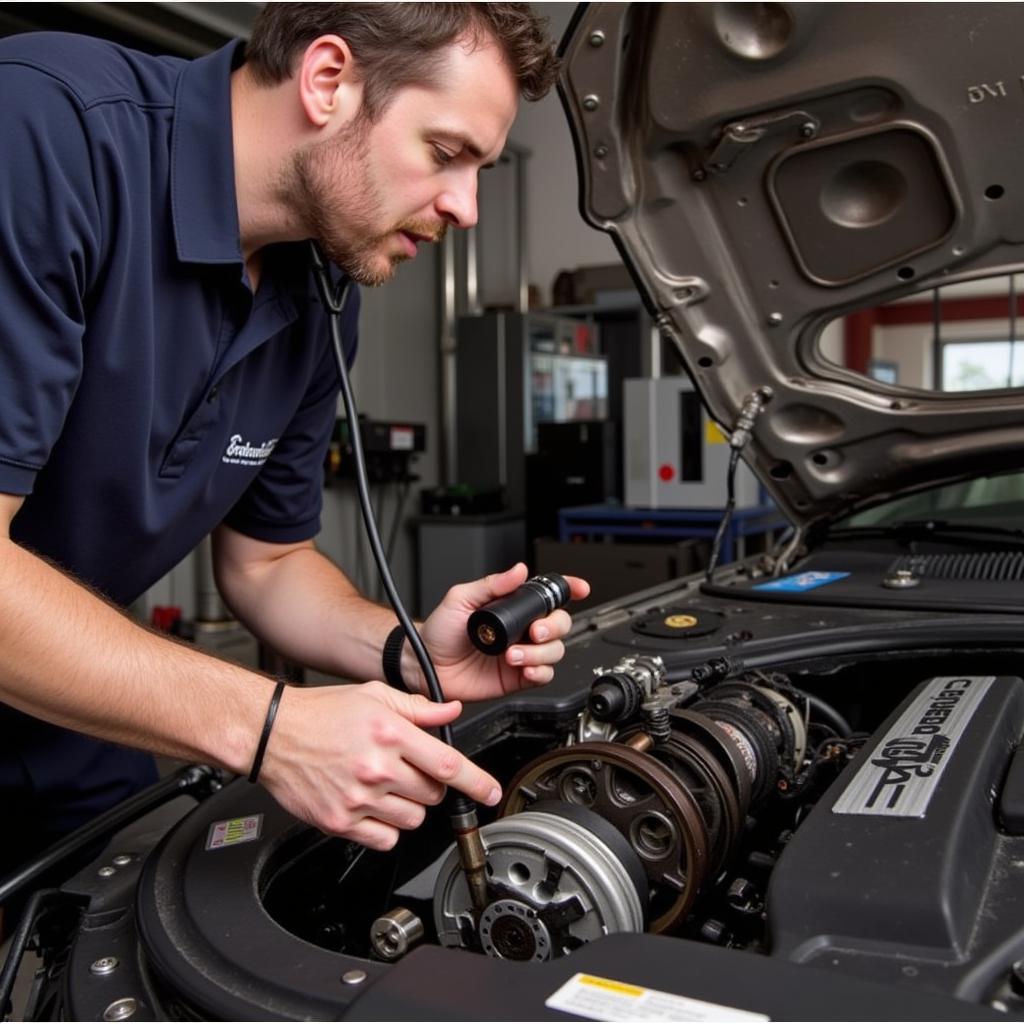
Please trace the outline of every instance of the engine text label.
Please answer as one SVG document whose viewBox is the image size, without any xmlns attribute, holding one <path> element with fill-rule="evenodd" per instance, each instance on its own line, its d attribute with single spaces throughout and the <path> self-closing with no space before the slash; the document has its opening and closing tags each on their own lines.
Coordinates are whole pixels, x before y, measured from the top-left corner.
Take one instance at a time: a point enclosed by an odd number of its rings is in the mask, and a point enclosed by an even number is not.
<svg viewBox="0 0 1024 1024">
<path fill-rule="evenodd" d="M 996 678 L 987 677 L 938 677 L 928 682 L 876 745 L 869 760 L 859 770 L 832 808 L 834 813 L 922 818 L 955 747 L 975 710 Z"/>
<path fill-rule="evenodd" d="M 544 1002 L 547 1007 L 592 1020 L 630 1022 L 637 1021 L 660 1022 L 741 1022 L 770 1021 L 768 1016 L 718 1004 L 646 988 L 602 977 L 578 973 Z"/>
<path fill-rule="evenodd" d="M 212 823 L 209 829 L 205 849 L 209 851 L 258 840 L 262 830 L 263 814 L 256 814 L 243 817 L 219 821 Z"/>
</svg>

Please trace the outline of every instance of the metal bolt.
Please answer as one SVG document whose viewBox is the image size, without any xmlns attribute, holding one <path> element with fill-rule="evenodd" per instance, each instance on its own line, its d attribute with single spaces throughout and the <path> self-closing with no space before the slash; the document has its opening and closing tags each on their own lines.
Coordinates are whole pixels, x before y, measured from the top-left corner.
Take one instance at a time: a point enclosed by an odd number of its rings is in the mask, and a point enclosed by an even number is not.
<svg viewBox="0 0 1024 1024">
<path fill-rule="evenodd" d="M 138 1008 L 138 1004 L 136 999 L 129 997 L 125 997 L 117 1000 L 108 1005 L 103 1014 L 104 1021 L 122 1021 L 130 1018 L 135 1015 Z"/>
<path fill-rule="evenodd" d="M 594 30 L 589 37 L 589 42 L 592 47 L 597 48 L 603 45 L 605 41 L 605 33 L 601 30 Z"/>
<path fill-rule="evenodd" d="M 773 312 L 768 315 L 767 320 L 769 326 L 777 326 L 783 322 L 783 315 L 778 312 Z"/>
<path fill-rule="evenodd" d="M 116 874 L 116 868 L 108 865 L 100 868 L 97 873 L 99 877 L 108 878 Z"/>
<path fill-rule="evenodd" d="M 816 135 L 817 129 L 813 122 L 804 122 L 800 128 L 800 134 L 805 138 L 811 138 Z"/>
<path fill-rule="evenodd" d="M 592 111 L 597 110 L 600 104 L 600 101 L 598 96 L 594 94 L 588 94 L 583 99 L 582 104 L 585 110 Z"/>
<path fill-rule="evenodd" d="M 119 965 L 119 961 L 117 957 L 113 956 L 108 956 L 97 959 L 90 966 L 90 973 L 97 975 L 108 975 L 114 971 Z"/>
<path fill-rule="evenodd" d="M 897 569 L 896 571 L 888 574 L 882 579 L 882 586 L 891 589 L 907 589 L 915 587 L 920 584 L 920 578 L 910 569 Z"/>
<path fill-rule="evenodd" d="M 358 969 L 354 969 L 344 973 L 341 980 L 348 985 L 356 985 L 360 984 L 366 980 L 367 976 L 365 971 Z"/>
<path fill-rule="evenodd" d="M 376 953 L 384 960 L 393 961 L 405 955 L 414 944 L 424 936 L 424 927 L 421 920 L 414 914 L 404 907 L 398 907 L 376 919 L 371 928 L 371 943 Z"/>
<path fill-rule="evenodd" d="M 730 907 L 741 913 L 751 914 L 760 912 L 762 905 L 757 888 L 748 880 L 743 878 L 735 878 L 727 890 L 726 899 Z"/>
<path fill-rule="evenodd" d="M 129 865 L 133 859 L 131 855 L 123 854 L 119 854 L 113 858 L 113 864 L 121 867 Z"/>
<path fill-rule="evenodd" d="M 608 148 L 605 144 L 600 144 L 595 147 L 594 151 L 594 155 L 598 158 L 604 158 L 608 153 Z"/>
</svg>

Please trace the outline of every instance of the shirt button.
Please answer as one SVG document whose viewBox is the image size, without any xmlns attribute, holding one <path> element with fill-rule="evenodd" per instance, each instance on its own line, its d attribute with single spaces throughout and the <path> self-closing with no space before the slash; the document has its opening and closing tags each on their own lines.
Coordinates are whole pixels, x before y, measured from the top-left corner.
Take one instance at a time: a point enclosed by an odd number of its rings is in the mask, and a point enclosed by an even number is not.
<svg viewBox="0 0 1024 1024">
<path fill-rule="evenodd" d="M 220 388 L 219 385 L 214 385 L 216 386 L 212 387 L 207 396 L 207 402 L 213 402 L 218 396 Z"/>
</svg>

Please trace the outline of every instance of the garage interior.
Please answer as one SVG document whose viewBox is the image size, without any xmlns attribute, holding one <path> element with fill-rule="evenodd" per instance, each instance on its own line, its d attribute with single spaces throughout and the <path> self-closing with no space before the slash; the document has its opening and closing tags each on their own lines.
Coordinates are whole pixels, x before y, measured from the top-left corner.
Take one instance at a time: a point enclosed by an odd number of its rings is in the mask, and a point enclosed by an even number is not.
<svg viewBox="0 0 1024 1024">
<path fill-rule="evenodd" d="M 725 501 L 724 463 L 704 473 L 699 451 L 675 454 L 696 466 L 693 485 L 659 496 L 658 469 L 668 473 L 675 445 L 635 442 L 641 417 L 626 421 L 627 381 L 666 381 L 633 385 L 636 406 L 690 387 L 673 345 L 662 337 L 608 236 L 590 229 L 577 214 L 577 183 L 571 144 L 554 94 L 521 107 L 500 165 L 480 178 L 480 225 L 425 250 L 388 285 L 363 293 L 360 352 L 352 379 L 370 447 L 373 494 L 399 588 L 418 615 L 426 615 L 451 584 L 524 560 L 534 572 L 562 571 L 590 577 L 595 587 L 586 608 L 704 568 Z M 904 387 L 938 391 L 1019 386 L 1024 360 L 1017 348 L 1017 277 L 1001 275 L 989 280 L 956 285 L 835 319 L 817 341 L 823 359 L 837 366 Z M 247 33 L 260 4 L 172 3 L 5 4 L 0 12 L 0 32 L 67 31 L 96 35 L 150 52 L 196 57 Z M 216 592 L 205 544 L 135 604 L 137 617 L 255 666 L 259 645 L 231 618 Z M 337 439 L 325 468 L 324 525 L 318 544 L 370 597 L 385 599 L 359 520 L 341 400 Z M 726 550 L 740 554 L 764 549 L 786 526 L 767 495 L 749 475 Z M 574 10 L 566 4 L 537 4 L 558 38 Z M 507 366 L 498 366 L 499 338 L 509 338 L 516 350 Z M 633 448 L 623 442 L 632 428 Z"/>
<path fill-rule="evenodd" d="M 791 277 L 826 296 L 801 308 L 808 324 L 785 371 L 800 399 L 756 388 L 729 419 L 720 414 L 749 368 L 679 268 L 682 244 L 650 226 L 672 203 L 674 148 L 623 141 L 665 193 L 607 218 L 579 161 L 593 161 L 595 92 L 522 104 L 499 161 L 479 178 L 479 225 L 422 248 L 384 287 L 362 289 L 359 355 L 351 371 L 372 502 L 395 582 L 413 617 L 424 619 L 453 585 L 526 563 L 531 577 L 578 576 L 590 581 L 591 596 L 568 607 L 577 623 L 551 690 L 487 706 L 461 724 L 457 743 L 510 787 L 483 830 L 504 884 L 480 899 L 442 813 L 427 818 L 413 851 L 372 859 L 337 839 L 311 838 L 266 794 L 240 801 L 207 776 L 188 778 L 184 800 L 211 810 L 169 830 L 162 812 L 119 833 L 133 892 L 83 932 L 73 968 L 89 982 L 66 1004 L 100 1019 L 240 1019 L 259 1010 L 269 1019 L 644 1019 L 579 987 L 589 982 L 670 1000 L 652 1014 L 708 1013 L 692 1019 L 1024 1019 L 1024 934 L 1017 925 L 1024 846 L 1024 683 L 1021 679 L 1024 473 L 1013 471 L 1023 435 L 1010 418 L 1024 386 L 1024 281 L 1014 260 L 976 255 L 989 271 L 946 275 L 923 262 L 949 252 L 968 219 L 935 138 L 898 120 L 873 136 L 871 102 L 853 108 L 850 147 L 835 173 L 825 119 L 807 96 L 786 130 L 767 115 L 754 143 L 793 128 L 809 147 L 768 161 L 763 195 L 727 178 L 749 153 L 750 125 L 724 125 L 705 162 L 679 175 L 695 187 L 710 175 L 726 236 L 754 206 L 777 227 L 786 266 L 758 262 L 764 219 L 706 276 L 715 303 L 733 297 L 747 336 L 778 356 Z M 196 58 L 248 33 L 260 3 L 0 4 L 0 36 L 43 30 L 96 35 L 150 53 Z M 216 590 L 209 539 L 129 607 L 136 620 L 220 656 L 305 687 L 339 681 L 284 659 L 235 620 Z M 323 467 L 323 528 L 316 545 L 373 601 L 388 603 L 359 512 L 351 424 L 339 397 L 335 435 Z M 875 415 L 966 406 L 975 391 L 991 403 L 992 463 L 978 464 L 939 428 L 891 434 L 856 423 L 873 448 L 854 485 L 845 432 L 855 419 L 823 412 L 830 391 Z M 851 839 L 895 774 L 927 778 L 921 809 L 877 819 Z M 256 819 L 258 841 L 232 852 L 234 875 L 195 854 L 220 826 Z M 794 5 L 702 4 L 741 58 L 744 8 L 759 8 L 758 26 Z M 470 1000 L 439 990 L 453 950 L 486 954 Z M 95 979 L 128 956 L 140 961 L 138 991 L 115 1000 Z M 114 919 L 130 902 L 151 959 L 102 946 L 109 934 L 133 951 L 138 935 L 115 932 Z M 581 5 L 599 50 L 625 5 Z M 1004 178 L 986 184 L 977 223 L 1018 201 Z M 252 939 L 219 961 L 227 925 L 202 918 L 207 899 Z M 575 4 L 535 3 L 556 39 L 572 29 Z M 1006 93 L 974 84 L 957 94 L 958 110 L 991 107 Z M 278 989 L 253 966 L 271 954 L 296 969 Z M 932 492 L 913 466 L 943 456 L 953 463 Z M 999 509 L 962 542 L 957 509 Z M 36 998 L 27 957 L 11 1007 Z M 929 749 L 900 746 L 913 728 L 939 737 Z M 512 961 L 538 968 L 513 996 Z M 162 779 L 184 779 L 185 762 L 160 758 Z M 758 995 L 729 991 L 740 962 Z M 886 274 L 868 303 L 840 300 Z M 271 929 L 295 944 L 268 955 Z M 891 777 L 875 783 L 865 773 L 884 761 Z M 899 497 L 900 463 L 911 493 Z M 686 960 L 665 938 L 688 943 Z M 874 482 L 887 503 L 867 500 Z"/>
</svg>

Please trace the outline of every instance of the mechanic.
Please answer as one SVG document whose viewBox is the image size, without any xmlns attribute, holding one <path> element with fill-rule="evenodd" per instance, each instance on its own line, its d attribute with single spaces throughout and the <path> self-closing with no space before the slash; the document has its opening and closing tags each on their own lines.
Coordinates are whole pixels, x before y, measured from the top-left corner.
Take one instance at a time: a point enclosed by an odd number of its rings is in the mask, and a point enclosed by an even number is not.
<svg viewBox="0 0 1024 1024">
<path fill-rule="evenodd" d="M 561 609 L 533 625 L 530 639 L 497 659 L 478 654 L 465 637 L 469 612 L 524 582 L 525 566 L 453 588 L 421 627 L 449 702 L 431 704 L 410 646 L 396 646 L 394 612 L 363 599 L 339 570 L 317 552 L 323 457 L 335 418 L 337 387 L 326 318 L 310 272 L 306 239 L 316 238 L 335 266 L 361 285 L 380 285 L 424 243 L 475 223 L 477 174 L 501 154 L 519 99 L 544 96 L 557 70 L 552 46 L 528 4 L 267 4 L 246 47 L 240 41 L 194 61 L 151 57 L 96 39 L 57 34 L 21 35 L 0 41 L 0 428 L 0 789 L 4 818 L 0 873 L 156 778 L 150 751 L 249 772 L 275 687 L 273 680 L 141 627 L 121 611 L 212 532 L 217 582 L 230 608 L 257 636 L 290 659 L 351 681 L 398 677 L 409 692 L 379 682 L 284 691 L 259 778 L 284 808 L 323 830 L 385 850 L 452 786 L 486 805 L 500 799 L 496 780 L 424 730 L 456 719 L 463 702 L 549 682 L 571 620 Z M 354 357 L 359 302 L 354 290 L 343 320 L 347 358 Z M 394 663 L 382 672 L 382 653 L 391 634 Z M 586 582 L 571 580 L 574 598 L 586 596 Z"/>
</svg>

